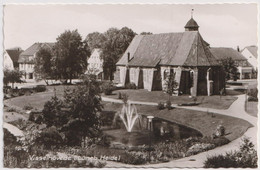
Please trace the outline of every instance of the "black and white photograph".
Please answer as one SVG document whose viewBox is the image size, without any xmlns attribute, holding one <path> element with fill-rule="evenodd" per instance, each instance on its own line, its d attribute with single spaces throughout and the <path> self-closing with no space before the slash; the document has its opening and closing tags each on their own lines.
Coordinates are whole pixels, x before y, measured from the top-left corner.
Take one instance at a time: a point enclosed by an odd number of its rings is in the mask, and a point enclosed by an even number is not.
<svg viewBox="0 0 260 170">
<path fill-rule="evenodd" d="M 258 69 L 259 3 L 254 1 L 247 3 L 199 3 L 192 1 L 191 3 L 181 4 L 167 3 L 163 4 L 141 3 L 126 4 L 122 3 L 82 4 L 6 3 L 2 5 L 2 85 L 2 161 L 3 168 L 200 168 L 258 168 L 257 140 L 258 124 Z"/>
</svg>

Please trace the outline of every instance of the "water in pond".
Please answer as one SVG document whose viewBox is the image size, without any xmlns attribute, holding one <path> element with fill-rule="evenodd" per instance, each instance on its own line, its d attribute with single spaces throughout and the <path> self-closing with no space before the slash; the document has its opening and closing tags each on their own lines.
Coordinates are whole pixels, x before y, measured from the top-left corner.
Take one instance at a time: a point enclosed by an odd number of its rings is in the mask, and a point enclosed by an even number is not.
<svg viewBox="0 0 260 170">
<path fill-rule="evenodd" d="M 170 122 L 156 117 L 152 120 L 152 124 L 151 128 L 150 128 L 147 116 L 141 115 L 139 115 L 138 120 L 137 118 L 135 122 L 131 132 L 127 132 L 125 125 L 120 117 L 116 117 L 115 116 L 114 121 L 110 122 L 112 126 L 103 126 L 103 132 L 110 137 L 110 139 L 114 142 L 122 143 L 126 145 L 130 145 L 134 146 L 146 144 L 147 146 L 150 142 L 150 136 L 151 138 L 153 143 L 155 143 L 163 141 L 172 141 L 180 139 L 183 139 L 191 137 L 201 137 L 202 135 L 201 133 L 194 129 L 186 127 L 182 125 Z"/>
</svg>

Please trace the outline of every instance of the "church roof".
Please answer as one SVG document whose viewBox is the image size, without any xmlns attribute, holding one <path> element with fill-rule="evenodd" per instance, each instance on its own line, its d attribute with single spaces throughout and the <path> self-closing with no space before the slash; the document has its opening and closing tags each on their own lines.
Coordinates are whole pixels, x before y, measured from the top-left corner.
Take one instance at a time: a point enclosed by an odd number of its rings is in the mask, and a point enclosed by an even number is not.
<svg viewBox="0 0 260 170">
<path fill-rule="evenodd" d="M 158 65 L 173 66 L 214 66 L 219 65 L 215 57 L 211 53 L 206 43 L 202 38 L 198 31 L 187 31 L 189 32 L 171 33 L 158 34 L 148 35 L 136 35 L 127 49 L 124 54 L 118 62 L 117 65 L 125 65 L 143 67 L 154 67 Z M 130 60 L 128 63 L 128 51 L 130 54 Z"/>
<path fill-rule="evenodd" d="M 186 23 L 185 28 L 199 28 L 199 27 L 196 21 L 192 18 L 187 22 L 187 25 Z"/>
</svg>

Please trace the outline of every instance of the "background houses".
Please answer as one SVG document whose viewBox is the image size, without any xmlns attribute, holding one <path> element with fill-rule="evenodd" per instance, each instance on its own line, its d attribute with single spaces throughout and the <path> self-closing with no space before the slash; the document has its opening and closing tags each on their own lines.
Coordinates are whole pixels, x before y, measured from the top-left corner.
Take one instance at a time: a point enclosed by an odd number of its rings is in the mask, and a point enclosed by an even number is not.
<svg viewBox="0 0 260 170">
<path fill-rule="evenodd" d="M 29 79 L 33 80 L 37 78 L 36 77 L 34 71 L 34 60 L 36 56 L 38 51 L 42 48 L 48 48 L 52 49 L 54 45 L 54 43 L 35 43 L 23 52 L 20 54 L 18 62 L 19 64 L 19 70 L 24 72 L 24 77 L 25 79 Z"/>
<path fill-rule="evenodd" d="M 253 67 L 255 71 L 259 70 L 257 69 L 258 67 L 258 63 L 257 61 L 258 55 L 257 53 L 258 47 L 253 45 L 254 46 L 248 46 L 244 48 L 241 52 L 241 53 L 248 61 Z"/>
<path fill-rule="evenodd" d="M 3 54 L 3 68 L 6 69 L 10 70 L 14 70 L 14 65 L 12 60 L 10 56 L 7 52 L 6 49 Z"/>
<path fill-rule="evenodd" d="M 87 72 L 91 73 L 96 75 L 98 79 L 104 79 L 103 66 L 103 58 L 102 60 L 100 56 L 101 50 L 97 48 L 96 48 L 92 51 L 91 55 L 88 60 L 88 67 Z"/>
<path fill-rule="evenodd" d="M 221 64 L 221 61 L 226 59 L 231 58 L 235 63 L 237 67 L 239 75 L 239 79 L 251 79 L 253 74 L 253 68 L 252 66 L 244 56 L 238 51 L 231 48 L 226 48 L 221 47 L 217 48 L 210 48 L 210 50 L 212 53 Z"/>
</svg>

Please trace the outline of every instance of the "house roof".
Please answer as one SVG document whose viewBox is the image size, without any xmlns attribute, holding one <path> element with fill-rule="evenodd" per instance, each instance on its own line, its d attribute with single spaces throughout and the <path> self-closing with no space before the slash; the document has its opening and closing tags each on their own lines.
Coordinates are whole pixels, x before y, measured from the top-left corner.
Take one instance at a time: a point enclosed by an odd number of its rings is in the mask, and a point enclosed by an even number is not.
<svg viewBox="0 0 260 170">
<path fill-rule="evenodd" d="M 19 49 L 20 50 L 14 49 L 7 49 L 6 51 L 14 63 L 17 62 L 18 62 L 19 56 L 23 51 Z"/>
<path fill-rule="evenodd" d="M 199 27 L 196 21 L 192 18 L 186 23 L 186 24 L 184 28 L 199 28 Z"/>
<path fill-rule="evenodd" d="M 31 59 L 30 58 L 30 57 L 34 57 L 34 54 L 38 52 L 42 47 L 45 48 L 45 47 L 50 48 L 50 49 L 54 47 L 55 43 L 34 43 L 34 44 L 20 54 L 18 62 L 21 63 L 31 63 L 35 62 Z"/>
<path fill-rule="evenodd" d="M 258 47 L 253 45 L 254 46 L 249 46 L 245 47 L 246 50 L 247 48 L 249 52 L 256 58 L 258 58 L 258 53 L 257 55 Z"/>
<path fill-rule="evenodd" d="M 215 56 L 217 60 L 221 60 L 229 58 L 231 58 L 236 61 L 247 60 L 241 53 L 236 50 L 232 49 L 234 48 L 229 48 L 219 47 L 217 48 L 213 47 L 215 48 L 210 48 L 211 53 Z"/>
<path fill-rule="evenodd" d="M 177 66 L 210 66 L 219 65 L 217 61 L 211 53 L 205 41 L 203 40 L 198 31 L 186 31 L 188 32 L 174 33 L 170 33 L 147 35 L 136 35 L 129 46 L 124 54 L 118 62 L 117 65 L 124 65 L 146 67 L 155 67 L 156 65 Z M 128 63 L 128 51 L 130 54 L 130 60 Z"/>
</svg>

